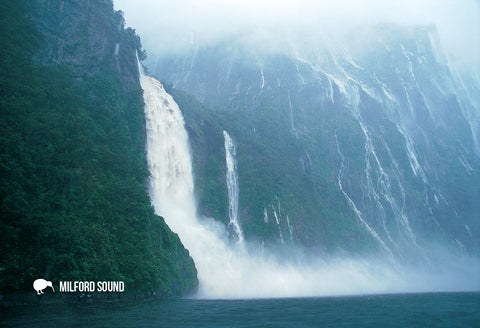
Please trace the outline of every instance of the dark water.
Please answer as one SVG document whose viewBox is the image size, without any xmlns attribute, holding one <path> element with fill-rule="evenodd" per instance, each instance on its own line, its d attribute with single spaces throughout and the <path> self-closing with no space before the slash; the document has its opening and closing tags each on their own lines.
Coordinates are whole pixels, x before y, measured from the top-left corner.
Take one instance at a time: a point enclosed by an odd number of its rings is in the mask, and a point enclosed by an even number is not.
<svg viewBox="0 0 480 328">
<path fill-rule="evenodd" d="M 480 293 L 433 293 L 427 294 L 385 295 L 318 298 L 305 298 L 250 300 L 159 300 L 136 302 L 84 304 L 56 304 L 0 308 L 0 327 L 210 327 L 391 327 L 480 327 Z"/>
</svg>

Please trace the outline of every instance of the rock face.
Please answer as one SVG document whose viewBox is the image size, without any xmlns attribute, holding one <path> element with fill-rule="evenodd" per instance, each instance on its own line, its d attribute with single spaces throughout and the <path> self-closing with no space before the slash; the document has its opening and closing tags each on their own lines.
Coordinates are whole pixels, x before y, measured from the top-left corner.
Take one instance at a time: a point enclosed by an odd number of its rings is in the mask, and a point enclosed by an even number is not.
<svg viewBox="0 0 480 328">
<path fill-rule="evenodd" d="M 0 151 L 2 162 L 0 170 L 0 237 L 5 249 L 0 258 L 0 293 L 32 291 L 32 282 L 40 276 L 56 284 L 60 281 L 124 281 L 126 292 L 154 292 L 158 295 L 178 296 L 193 292 L 198 284 L 195 265 L 176 234 L 172 233 L 162 218 L 155 215 L 148 196 L 146 182 L 148 175 L 145 153 L 145 125 L 144 106 L 135 54 L 138 50 L 142 56 L 140 40 L 133 30 L 124 28 L 122 14 L 113 10 L 112 1 L 28 1 L 2 2 L 2 70 L 0 77 L 2 105 Z"/>
<path fill-rule="evenodd" d="M 240 186 L 239 221 L 248 239 L 258 239 L 275 244 L 290 243 L 331 251 L 368 252 L 376 249 L 403 258 L 429 256 L 432 244 L 440 244 L 460 252 L 479 253 L 480 222 L 478 218 L 480 186 L 479 110 L 478 106 L 480 82 L 476 79 L 466 88 L 461 77 L 452 70 L 440 49 L 435 29 L 430 27 L 408 28 L 382 25 L 366 31 L 358 31 L 349 39 L 307 49 L 291 40 L 285 40 L 286 48 L 264 49 L 247 38 L 201 47 L 193 45 L 187 53 L 159 57 L 150 63 L 157 78 L 169 84 L 189 124 L 197 175 L 198 200 L 205 214 L 226 221 L 225 185 L 220 178 L 225 171 L 221 156 L 221 134 L 224 129 L 236 140 Z M 186 95 L 175 90 L 189 92 L 200 104 Z"/>
<path fill-rule="evenodd" d="M 131 54 L 141 48 L 140 39 L 131 28 L 124 29 L 124 20 L 121 12 L 114 12 L 112 1 L 106 0 L 39 0 L 32 3 L 32 8 L 29 16 L 35 23 L 38 29 L 43 34 L 43 41 L 42 48 L 35 55 L 34 59 L 38 64 L 47 65 L 61 64 L 71 68 L 77 78 L 94 75 L 109 65 L 114 65 L 118 72 L 129 82 L 137 82 L 137 70 L 135 56 Z"/>
</svg>

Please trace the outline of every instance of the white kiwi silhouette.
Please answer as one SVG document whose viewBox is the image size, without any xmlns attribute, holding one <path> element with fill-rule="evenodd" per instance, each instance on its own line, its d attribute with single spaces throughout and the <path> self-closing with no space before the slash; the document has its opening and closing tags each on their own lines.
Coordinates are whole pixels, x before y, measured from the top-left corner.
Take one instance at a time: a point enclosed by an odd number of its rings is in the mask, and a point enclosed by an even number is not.
<svg viewBox="0 0 480 328">
<path fill-rule="evenodd" d="M 43 294 L 43 290 L 48 287 L 51 287 L 54 293 L 55 291 L 51 281 L 48 281 L 44 279 L 38 279 L 33 282 L 33 287 L 36 291 L 38 295 L 39 295 Z"/>
</svg>

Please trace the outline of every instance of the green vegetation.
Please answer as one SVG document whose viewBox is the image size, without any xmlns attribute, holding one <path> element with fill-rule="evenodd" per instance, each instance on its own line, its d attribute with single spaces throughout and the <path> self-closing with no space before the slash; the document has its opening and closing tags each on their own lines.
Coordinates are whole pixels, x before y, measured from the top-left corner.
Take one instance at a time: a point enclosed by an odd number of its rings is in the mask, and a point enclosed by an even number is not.
<svg viewBox="0 0 480 328">
<path fill-rule="evenodd" d="M 54 58 L 59 62 L 47 66 L 35 64 L 31 59 L 50 46 L 51 34 L 47 39 L 28 18 L 28 1 L 3 1 L 0 5 L 0 66 L 0 108 L 0 236 L 2 247 L 0 255 L 0 292 L 5 293 L 31 289 L 32 280 L 42 277 L 53 281 L 66 280 L 124 280 L 127 291 L 158 291 L 166 295 L 179 295 L 193 290 L 198 283 L 193 262 L 175 234 L 170 231 L 162 218 L 155 215 L 146 192 L 147 171 L 144 150 L 145 137 L 142 95 L 134 65 L 130 70 L 119 71 L 116 57 L 113 52 L 98 58 L 94 70 L 89 70 L 88 63 L 76 59 L 76 67 L 62 62 L 62 58 Z M 130 62 L 134 61 L 134 50 L 140 48 L 139 38 L 130 30 L 119 29 L 114 18 L 120 15 L 114 12 L 111 6 L 99 6 L 98 15 L 112 20 L 110 28 L 121 41 Z M 80 34 L 68 35 L 71 42 L 88 43 L 96 35 Z M 126 58 L 119 58 L 119 62 L 127 62 Z M 84 74 L 78 79 L 79 73 L 83 68 Z"/>
</svg>

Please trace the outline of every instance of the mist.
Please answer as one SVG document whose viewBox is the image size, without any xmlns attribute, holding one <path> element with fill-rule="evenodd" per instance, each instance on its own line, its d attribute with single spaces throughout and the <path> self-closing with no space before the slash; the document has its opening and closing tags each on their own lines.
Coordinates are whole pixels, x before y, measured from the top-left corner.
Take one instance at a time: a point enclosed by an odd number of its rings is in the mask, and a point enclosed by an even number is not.
<svg viewBox="0 0 480 328">
<path fill-rule="evenodd" d="M 358 1 L 346 0 L 332 1 L 290 0 L 274 1 L 270 0 L 258 1 L 249 0 L 227 1 L 216 0 L 200 1 L 186 0 L 170 1 L 141 0 L 134 2 L 123 0 L 115 0 L 115 8 L 124 12 L 127 25 L 137 30 L 148 53 L 152 55 L 167 52 L 181 52 L 194 42 L 198 45 L 206 45 L 243 34 L 267 32 L 270 39 L 273 35 L 280 40 L 288 33 L 303 36 L 314 46 L 318 35 L 327 35 L 335 37 L 362 27 L 384 24 L 395 24 L 407 26 L 434 25 L 438 31 L 443 49 L 451 63 L 463 70 L 471 71 L 480 67 L 480 0 L 426 0 L 422 1 L 366 0 Z"/>
</svg>

